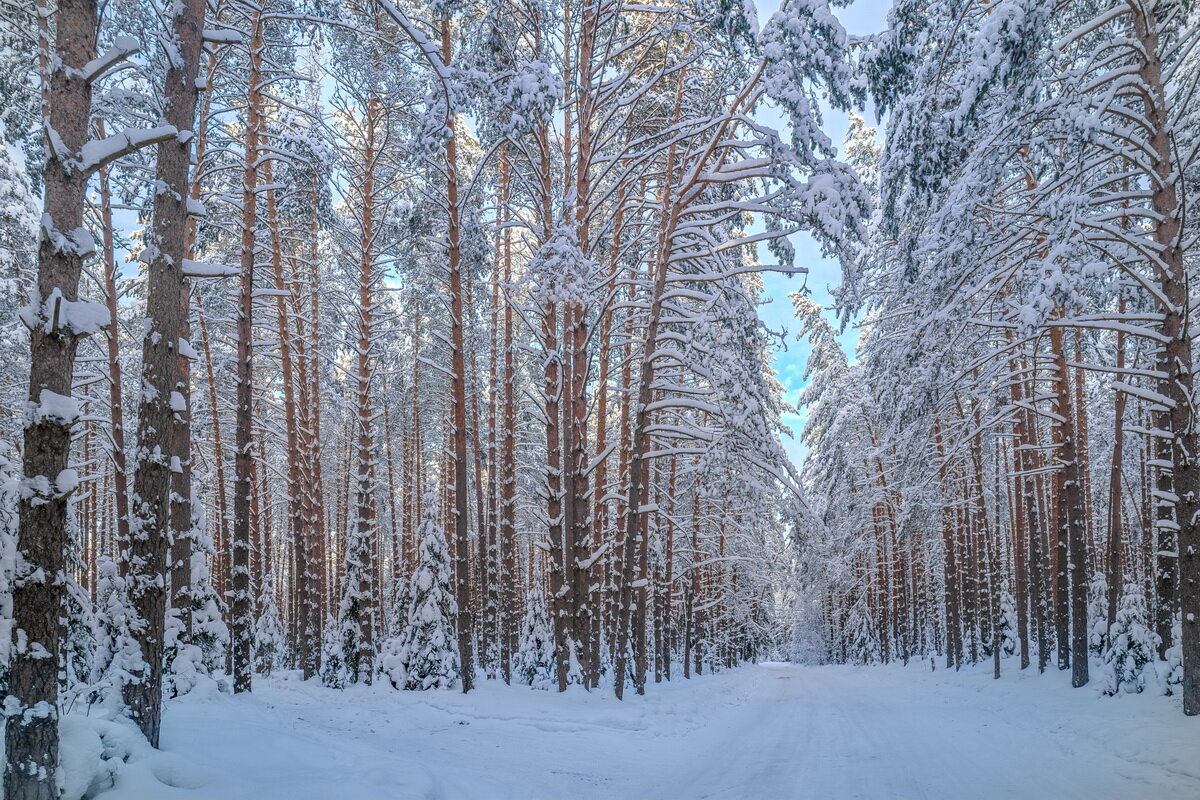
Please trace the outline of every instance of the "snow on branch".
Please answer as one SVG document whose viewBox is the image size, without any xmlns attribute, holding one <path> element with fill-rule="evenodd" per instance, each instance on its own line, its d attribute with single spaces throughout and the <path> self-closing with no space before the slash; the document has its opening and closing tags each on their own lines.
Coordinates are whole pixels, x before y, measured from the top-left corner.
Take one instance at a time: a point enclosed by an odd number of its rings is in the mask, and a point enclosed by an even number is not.
<svg viewBox="0 0 1200 800">
<path fill-rule="evenodd" d="M 1149 403 L 1167 408 L 1175 408 L 1176 402 L 1168 397 L 1152 390 L 1119 381 L 1113 381 L 1112 384 L 1113 389 L 1136 397 Z"/>
<path fill-rule="evenodd" d="M 232 29 L 204 29 L 202 35 L 203 41 L 208 43 L 217 44 L 237 44 L 243 42 L 244 38 L 240 32 Z"/>
<path fill-rule="evenodd" d="M 452 71 L 442 59 L 439 49 L 417 26 L 408 15 L 395 6 L 390 0 L 378 0 L 379 5 L 408 36 L 418 47 L 447 92 L 453 79 Z"/>
<path fill-rule="evenodd" d="M 101 55 L 85 64 L 82 68 L 82 76 L 85 82 L 93 83 L 130 56 L 140 51 L 140 44 L 136 38 L 129 36 L 119 36 L 114 39 L 113 44 Z"/>
<path fill-rule="evenodd" d="M 240 267 L 183 259 L 183 276 L 195 278 L 233 277 L 240 274 Z"/>
<path fill-rule="evenodd" d="M 167 141 L 180 135 L 179 130 L 170 124 L 146 129 L 127 129 L 106 138 L 87 142 L 80 150 L 79 167 L 85 174 L 90 174 L 123 157 L 146 147 Z"/>
</svg>

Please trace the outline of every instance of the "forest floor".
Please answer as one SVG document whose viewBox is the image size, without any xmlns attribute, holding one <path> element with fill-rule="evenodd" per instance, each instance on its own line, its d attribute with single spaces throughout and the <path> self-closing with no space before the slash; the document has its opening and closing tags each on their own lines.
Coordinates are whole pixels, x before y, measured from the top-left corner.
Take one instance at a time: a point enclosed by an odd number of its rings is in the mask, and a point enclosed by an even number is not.
<svg viewBox="0 0 1200 800">
<path fill-rule="evenodd" d="M 926 665 L 903 667 L 813 667 L 767 664 L 647 688 L 647 695 L 616 702 L 608 691 L 553 693 L 487 681 L 468 696 L 452 692 L 399 692 L 385 686 L 332 690 L 300 680 L 259 679 L 252 695 L 230 696 L 211 688 L 167 703 L 161 752 L 143 750 L 122 767 L 103 800 L 201 798 L 819 798 L 1200 798 L 1200 718 L 1184 718 L 1177 700 L 1152 693 L 1104 699 L 1093 686 L 1072 691 L 1067 674 L 1007 671 L 1000 681 L 992 681 L 989 665 L 953 673 Z"/>
</svg>

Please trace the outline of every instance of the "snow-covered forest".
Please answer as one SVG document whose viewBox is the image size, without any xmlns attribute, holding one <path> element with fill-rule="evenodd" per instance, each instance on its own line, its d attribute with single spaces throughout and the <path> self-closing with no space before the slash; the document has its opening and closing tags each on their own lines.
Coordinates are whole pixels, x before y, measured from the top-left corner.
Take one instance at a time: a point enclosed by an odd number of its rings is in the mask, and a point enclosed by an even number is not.
<svg viewBox="0 0 1200 800">
<path fill-rule="evenodd" d="M 1200 555 L 1200 432 L 1190 316 L 1200 264 L 1200 4 L 1192 0 L 893 0 L 864 31 L 847 32 L 848 0 L 555 0 L 0 0 L 0 671 L 8 800 L 150 797 L 870 797 L 1194 796 L 1200 789 Z M 769 302 L 788 303 L 789 331 L 763 321 Z M 991 751 L 970 736 L 993 722 L 1004 740 Z M 1078 741 L 1074 762 L 1052 748 L 1063 735 Z M 832 285 L 813 279 L 815 261 L 834 265 Z M 1043 781 L 1006 774 L 1021 762 Z"/>
</svg>

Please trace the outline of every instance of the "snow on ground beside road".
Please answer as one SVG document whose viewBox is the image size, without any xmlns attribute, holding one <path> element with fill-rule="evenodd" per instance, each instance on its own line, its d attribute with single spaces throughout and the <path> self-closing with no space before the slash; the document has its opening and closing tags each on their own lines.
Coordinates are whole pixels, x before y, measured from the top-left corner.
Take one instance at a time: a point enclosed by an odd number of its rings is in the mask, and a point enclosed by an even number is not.
<svg viewBox="0 0 1200 800">
<path fill-rule="evenodd" d="M 258 680 L 254 694 L 232 697 L 209 690 L 168 702 L 164 718 L 163 753 L 140 751 L 124 766 L 103 800 L 242 798 L 1194 798 L 1200 797 L 1200 718 L 1184 718 L 1176 699 L 1149 694 L 1102 699 L 1094 687 L 1071 690 L 1066 674 L 1007 671 L 999 682 L 983 667 L 956 673 L 922 667 L 811 667 L 769 664 L 648 688 L 648 695 L 616 702 L 607 691 L 554 693 L 484 681 L 470 696 L 447 692 L 398 692 L 384 686 L 332 690 L 295 680 Z"/>
</svg>

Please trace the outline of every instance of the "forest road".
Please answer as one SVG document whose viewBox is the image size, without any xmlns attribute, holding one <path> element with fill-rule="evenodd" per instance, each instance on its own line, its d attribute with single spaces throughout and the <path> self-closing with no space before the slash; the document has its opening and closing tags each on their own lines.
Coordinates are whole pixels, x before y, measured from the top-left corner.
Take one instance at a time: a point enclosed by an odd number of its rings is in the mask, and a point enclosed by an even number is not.
<svg viewBox="0 0 1200 800">
<path fill-rule="evenodd" d="M 164 718 L 163 748 L 130 761 L 102 800 L 379 800 L 387 797 L 432 800 L 779 800 L 910 800 L 1037 800 L 1200 799 L 1200 718 L 1183 717 L 1178 699 L 1154 693 L 1101 698 L 1095 685 L 1073 691 L 1065 674 L 1018 670 L 1006 662 L 1004 677 L 996 682 L 986 664 L 955 672 L 920 664 L 864 667 L 764 664 L 651 685 L 643 695 L 616 702 L 609 690 L 554 692 L 484 680 L 470 695 L 455 691 L 399 692 L 386 685 L 326 689 L 317 682 L 270 678 L 257 681 L 253 693 L 231 696 L 212 688 L 169 701 Z"/>
<path fill-rule="evenodd" d="M 822 798 L 830 800 L 845 798 L 1059 798 L 1199 798 L 1200 784 L 1193 774 L 1172 772 L 1170 765 L 1139 760 L 1138 753 L 1113 752 L 1112 745 L 1137 732 L 1126 728 L 1106 742 L 1102 729 L 1093 736 L 1078 735 L 1072 700 L 1081 701 L 1083 710 L 1100 710 L 1106 723 L 1122 727 L 1121 710 L 1103 706 L 1125 700 L 1096 698 L 1093 686 L 1064 699 L 1062 691 L 1039 693 L 1040 686 L 1022 687 L 1013 695 L 982 679 L 964 687 L 962 677 L 948 673 L 944 683 L 916 664 L 902 671 L 875 667 L 809 667 L 769 664 L 737 671 L 745 684 L 745 701 L 729 709 L 694 737 L 709 740 L 691 753 L 691 768 L 681 764 L 653 794 L 661 798 Z M 1197 728 L 1196 756 L 1200 759 L 1200 732 Z"/>
</svg>

